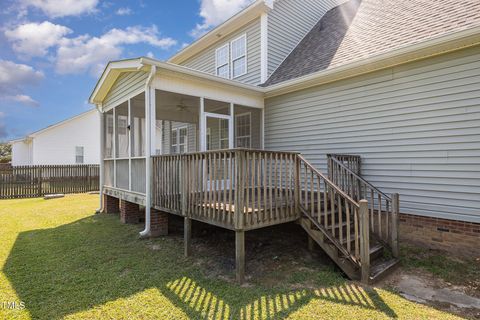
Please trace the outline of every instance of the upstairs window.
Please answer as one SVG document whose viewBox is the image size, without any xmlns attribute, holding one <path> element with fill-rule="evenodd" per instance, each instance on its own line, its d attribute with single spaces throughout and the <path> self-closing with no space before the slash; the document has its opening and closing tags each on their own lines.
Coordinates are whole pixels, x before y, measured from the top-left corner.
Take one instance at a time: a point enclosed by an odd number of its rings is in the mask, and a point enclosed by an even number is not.
<svg viewBox="0 0 480 320">
<path fill-rule="evenodd" d="M 216 75 L 220 77 L 226 78 L 230 78 L 230 72 L 229 74 L 230 69 L 229 60 L 230 60 L 229 53 L 229 44 L 226 44 L 216 50 Z"/>
<path fill-rule="evenodd" d="M 247 70 L 246 65 L 246 34 L 236 39 L 231 42 L 232 76 L 234 78 L 238 77 L 245 74 Z"/>
<path fill-rule="evenodd" d="M 84 162 L 84 147 L 82 146 L 76 146 L 75 149 L 75 163 L 78 164 L 83 164 Z"/>
</svg>

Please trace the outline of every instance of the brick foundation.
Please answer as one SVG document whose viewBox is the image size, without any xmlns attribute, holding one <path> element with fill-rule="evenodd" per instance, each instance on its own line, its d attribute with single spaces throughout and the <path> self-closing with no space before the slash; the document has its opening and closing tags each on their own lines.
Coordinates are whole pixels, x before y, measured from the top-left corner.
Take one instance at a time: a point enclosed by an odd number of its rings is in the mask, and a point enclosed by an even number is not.
<svg viewBox="0 0 480 320">
<path fill-rule="evenodd" d="M 152 208 L 151 211 L 151 229 L 150 236 L 153 237 L 168 235 L 168 215 L 170 214 Z"/>
<path fill-rule="evenodd" d="M 480 257 L 480 224 L 476 223 L 451 220 L 427 217 L 405 214 L 400 214 L 400 226 L 399 235 L 401 241 L 418 245 L 434 249 L 444 250 L 459 256 Z"/>
<path fill-rule="evenodd" d="M 125 200 L 120 200 L 120 219 L 122 223 L 129 224 L 134 224 L 139 223 L 139 220 L 142 213 L 140 211 L 139 205 Z"/>
<path fill-rule="evenodd" d="M 103 203 L 104 209 L 103 207 L 103 212 L 109 214 L 115 214 L 119 213 L 119 199 L 109 195 L 103 194 Z"/>
</svg>

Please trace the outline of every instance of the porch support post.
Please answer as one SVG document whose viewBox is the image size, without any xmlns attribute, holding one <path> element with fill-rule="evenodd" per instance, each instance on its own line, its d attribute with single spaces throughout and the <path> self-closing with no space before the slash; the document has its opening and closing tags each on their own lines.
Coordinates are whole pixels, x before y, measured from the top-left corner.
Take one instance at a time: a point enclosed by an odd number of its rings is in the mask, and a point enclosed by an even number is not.
<svg viewBox="0 0 480 320">
<path fill-rule="evenodd" d="M 245 231 L 241 230 L 236 230 L 235 233 L 235 245 L 236 251 L 235 255 L 236 261 L 236 278 L 237 282 L 241 284 L 244 282 L 245 270 Z"/>
<path fill-rule="evenodd" d="M 231 120 L 229 124 L 229 149 L 233 149 L 234 147 L 234 128 L 235 122 L 234 124 L 235 119 L 234 114 L 234 104 L 232 103 L 230 103 L 230 118 Z"/>
<path fill-rule="evenodd" d="M 132 119 L 131 104 L 131 99 L 128 99 L 128 113 L 127 111 L 128 117 L 128 129 L 129 127 L 128 134 L 128 165 L 129 189 L 131 192 L 132 188 L 132 152 L 131 148 L 132 142 L 132 132 L 131 128 L 132 122 L 131 117 Z"/>
<path fill-rule="evenodd" d="M 100 128 L 100 141 L 99 164 L 99 207 L 96 213 L 100 213 L 104 210 L 103 197 L 104 175 L 104 153 L 105 141 L 104 118 L 105 118 L 104 113 L 99 110 L 98 109 L 99 114 Z"/>
<path fill-rule="evenodd" d="M 205 125 L 206 127 L 204 112 L 205 112 L 204 103 L 204 97 L 200 97 L 200 108 L 199 117 L 200 115 L 199 124 L 199 133 L 200 139 L 199 143 L 201 152 L 206 151 L 206 130 Z"/>
</svg>

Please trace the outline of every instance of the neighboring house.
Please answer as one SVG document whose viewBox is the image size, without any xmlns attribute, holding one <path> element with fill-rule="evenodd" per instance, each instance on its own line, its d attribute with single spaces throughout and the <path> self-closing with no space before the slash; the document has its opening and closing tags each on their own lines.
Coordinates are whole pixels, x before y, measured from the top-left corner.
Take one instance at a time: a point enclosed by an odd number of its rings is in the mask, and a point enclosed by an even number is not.
<svg viewBox="0 0 480 320">
<path fill-rule="evenodd" d="M 14 140 L 10 142 L 12 146 L 12 166 L 29 165 L 55 165 L 88 164 L 99 164 L 100 145 L 99 120 L 98 112 L 94 109 L 86 112 L 40 130 L 30 134 L 23 138 Z"/>
<path fill-rule="evenodd" d="M 388 245 L 395 257 L 397 235 L 403 240 L 470 255 L 479 253 L 480 227 L 480 1 L 355 0 L 289 0 L 267 1 L 259 0 L 164 62 L 146 58 L 109 62 L 90 98 L 102 114 L 103 172 L 103 208 L 110 212 L 120 198 L 122 222 L 131 222 L 131 203 L 146 205 L 146 226 L 142 235 L 164 233 L 168 217 L 164 212 L 185 216 L 186 254 L 188 250 L 190 218 L 235 230 L 237 242 L 237 275 L 241 280 L 243 272 L 244 231 L 299 219 L 310 236 L 352 277 L 360 277 L 355 271 L 369 266 L 368 238 L 361 238 L 358 252 L 358 234 L 384 240 L 379 247 Z M 233 148 L 273 150 L 278 152 L 257 151 L 219 152 L 213 150 Z M 386 194 L 400 195 L 400 220 L 395 195 L 390 201 Z M 362 199 L 367 199 L 370 217 L 364 215 Z M 361 157 L 334 156 L 327 159 L 327 154 L 347 154 Z M 166 155 L 196 152 L 182 157 Z"/>
</svg>

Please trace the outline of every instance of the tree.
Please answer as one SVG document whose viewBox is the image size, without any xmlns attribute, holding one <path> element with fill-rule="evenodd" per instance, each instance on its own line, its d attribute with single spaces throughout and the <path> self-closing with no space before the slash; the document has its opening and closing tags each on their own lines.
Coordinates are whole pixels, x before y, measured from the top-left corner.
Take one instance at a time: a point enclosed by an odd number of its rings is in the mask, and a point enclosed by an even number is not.
<svg viewBox="0 0 480 320">
<path fill-rule="evenodd" d="M 6 143 L 0 143 L 0 163 L 6 163 L 11 162 L 11 157 L 12 149 L 10 144 Z"/>
</svg>

